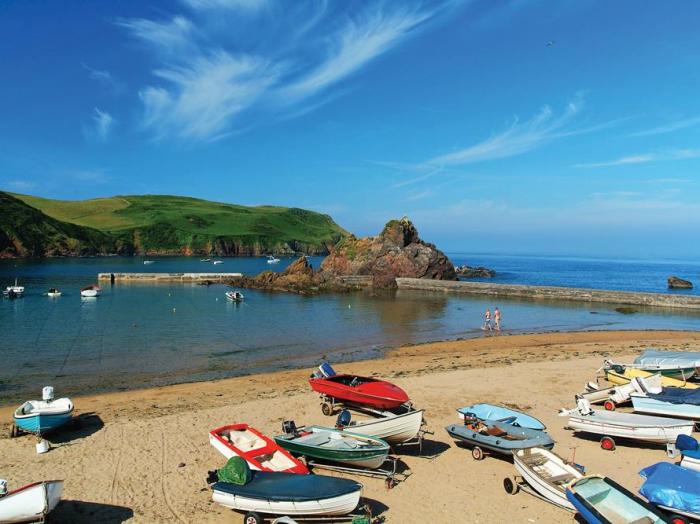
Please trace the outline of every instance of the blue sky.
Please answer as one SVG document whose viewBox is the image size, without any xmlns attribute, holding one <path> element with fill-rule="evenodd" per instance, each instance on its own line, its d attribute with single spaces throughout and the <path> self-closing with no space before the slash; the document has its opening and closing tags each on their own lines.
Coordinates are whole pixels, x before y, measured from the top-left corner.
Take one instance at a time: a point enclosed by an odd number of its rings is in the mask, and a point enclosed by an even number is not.
<svg viewBox="0 0 700 524">
<path fill-rule="evenodd" d="M 7 190 L 68 199 L 139 193 L 179 194 L 251 205 L 274 204 L 304 207 L 326 212 L 356 234 L 374 234 L 390 217 L 410 216 L 424 237 L 448 251 L 569 254 L 595 256 L 689 257 L 698 256 L 700 140 L 700 4 L 695 2 L 485 1 L 289 2 L 278 0 L 184 0 L 164 2 L 4 2 L 0 4 L 0 187 Z"/>
</svg>

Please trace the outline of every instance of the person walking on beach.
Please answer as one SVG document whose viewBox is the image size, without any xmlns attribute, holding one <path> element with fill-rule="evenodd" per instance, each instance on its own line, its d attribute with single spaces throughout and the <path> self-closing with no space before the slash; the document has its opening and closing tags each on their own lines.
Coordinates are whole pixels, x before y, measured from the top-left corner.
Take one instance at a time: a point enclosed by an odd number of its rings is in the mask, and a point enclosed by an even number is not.
<svg viewBox="0 0 700 524">
<path fill-rule="evenodd" d="M 488 331 L 492 331 L 491 317 L 491 313 L 490 309 L 487 308 L 487 309 L 484 316 L 484 324 L 482 329 L 485 331 L 488 330 Z"/>
<path fill-rule="evenodd" d="M 501 317 L 501 313 L 498 307 L 496 307 L 494 311 L 494 317 L 495 331 L 500 332 Z"/>
</svg>

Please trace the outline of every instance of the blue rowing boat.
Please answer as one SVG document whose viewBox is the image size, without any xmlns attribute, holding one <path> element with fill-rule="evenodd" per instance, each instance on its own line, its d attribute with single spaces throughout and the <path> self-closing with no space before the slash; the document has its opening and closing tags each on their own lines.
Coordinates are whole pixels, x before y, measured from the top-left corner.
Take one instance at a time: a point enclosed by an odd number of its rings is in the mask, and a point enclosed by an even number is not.
<svg viewBox="0 0 700 524">
<path fill-rule="evenodd" d="M 459 415 L 463 419 L 468 415 L 482 420 L 501 421 L 507 422 L 513 425 L 536 430 L 545 430 L 546 426 L 539 420 L 523 412 L 502 406 L 485 403 L 480 403 L 456 409 Z"/>
<path fill-rule="evenodd" d="M 74 407 L 72 401 L 66 397 L 54 400 L 31 400 L 26 402 L 16 409 L 13 416 L 15 427 L 24 432 L 42 435 L 55 430 L 69 422 L 72 416 Z M 13 429 L 13 436 L 17 433 Z"/>
</svg>

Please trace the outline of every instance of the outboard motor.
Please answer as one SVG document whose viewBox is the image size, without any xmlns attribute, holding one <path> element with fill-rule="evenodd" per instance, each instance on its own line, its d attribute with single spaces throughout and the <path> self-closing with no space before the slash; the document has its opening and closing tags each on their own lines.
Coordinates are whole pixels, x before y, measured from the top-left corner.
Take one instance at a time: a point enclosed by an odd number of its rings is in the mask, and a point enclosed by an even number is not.
<svg viewBox="0 0 700 524">
<path fill-rule="evenodd" d="M 323 377 L 328 378 L 336 375 L 337 374 L 333 368 L 328 362 L 324 362 L 319 366 L 319 370 L 321 373 Z"/>
<path fill-rule="evenodd" d="M 343 409 L 339 414 L 337 418 L 335 427 L 339 429 L 349 426 L 351 421 L 351 414 L 349 410 Z"/>
<path fill-rule="evenodd" d="M 583 415 L 588 415 L 592 413 L 591 405 L 589 401 L 588 400 L 583 398 L 579 398 L 577 401 L 577 406 L 579 410 L 579 412 Z"/>
<path fill-rule="evenodd" d="M 50 402 L 54 400 L 54 388 L 51 386 L 45 386 L 42 390 L 42 399 L 47 402 Z"/>
<path fill-rule="evenodd" d="M 468 412 L 464 414 L 464 424 L 465 426 L 472 425 L 476 424 L 478 422 L 478 418 L 476 417 L 474 413 Z"/>
<path fill-rule="evenodd" d="M 678 450 L 683 451 L 696 451 L 700 447 L 698 441 L 694 438 L 687 435 L 681 434 L 676 438 L 675 446 Z"/>
<path fill-rule="evenodd" d="M 7 480 L 3 479 L 0 479 L 0 497 L 2 497 L 6 495 L 8 491 L 7 486 Z"/>
<path fill-rule="evenodd" d="M 298 430 L 296 426 L 294 421 L 290 420 L 282 422 L 282 430 L 286 437 L 296 437 L 298 434 Z"/>
</svg>

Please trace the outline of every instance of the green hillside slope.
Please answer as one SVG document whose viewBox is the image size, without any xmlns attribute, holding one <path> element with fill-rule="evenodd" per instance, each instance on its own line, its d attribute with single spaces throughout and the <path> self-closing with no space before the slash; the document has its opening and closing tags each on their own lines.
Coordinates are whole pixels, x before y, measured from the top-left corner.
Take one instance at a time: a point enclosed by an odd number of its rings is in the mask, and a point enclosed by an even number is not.
<svg viewBox="0 0 700 524">
<path fill-rule="evenodd" d="M 254 255 L 273 252 L 278 253 L 304 252 L 310 254 L 327 253 L 328 249 L 347 233 L 328 216 L 303 209 L 267 206 L 249 207 L 176 196 L 145 195 L 141 196 L 121 196 L 80 201 L 63 201 L 16 194 L 16 198 L 44 213 L 55 220 L 98 230 L 110 236 L 118 246 L 130 246 L 134 252 L 148 254 L 195 254 Z"/>
</svg>

